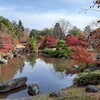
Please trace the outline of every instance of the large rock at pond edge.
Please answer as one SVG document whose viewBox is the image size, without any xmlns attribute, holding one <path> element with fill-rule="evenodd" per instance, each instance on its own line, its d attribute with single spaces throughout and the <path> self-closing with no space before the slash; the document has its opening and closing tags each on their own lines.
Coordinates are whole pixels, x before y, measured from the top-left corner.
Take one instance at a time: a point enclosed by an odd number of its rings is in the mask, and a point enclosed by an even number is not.
<svg viewBox="0 0 100 100">
<path fill-rule="evenodd" d="M 34 96 L 39 94 L 39 85 L 37 84 L 30 84 L 28 87 L 28 91 L 29 95 L 30 95 Z"/>
<path fill-rule="evenodd" d="M 100 92 L 100 89 L 99 89 L 93 85 L 88 85 L 85 90 L 87 92 Z"/>
<path fill-rule="evenodd" d="M 64 97 L 68 94 L 66 94 L 61 91 L 54 91 L 56 92 L 51 92 L 49 95 L 49 97 Z"/>
<path fill-rule="evenodd" d="M 1 93 L 5 92 L 10 91 L 17 88 L 22 86 L 26 83 L 27 79 L 27 77 L 23 77 L 15 79 L 14 79 L 10 81 L 5 81 L 0 83 L 0 93 Z"/>
</svg>

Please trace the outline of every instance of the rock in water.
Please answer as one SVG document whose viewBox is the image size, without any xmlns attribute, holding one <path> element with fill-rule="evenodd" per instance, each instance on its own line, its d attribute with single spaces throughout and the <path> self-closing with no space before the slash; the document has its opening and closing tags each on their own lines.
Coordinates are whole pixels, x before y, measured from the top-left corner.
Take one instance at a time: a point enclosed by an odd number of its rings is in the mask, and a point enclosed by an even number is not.
<svg viewBox="0 0 100 100">
<path fill-rule="evenodd" d="M 34 96 L 39 94 L 39 85 L 37 84 L 30 84 L 28 87 L 28 91 L 29 95 L 30 95 Z"/>
<path fill-rule="evenodd" d="M 15 79 L 14 79 L 10 81 L 1 82 L 0 85 L 0 93 L 1 93 L 5 92 L 10 91 L 17 88 L 22 86 L 26 83 L 27 79 L 27 77 L 23 77 Z"/>
<path fill-rule="evenodd" d="M 99 89 L 93 85 L 88 85 L 85 90 L 87 92 L 100 92 L 100 89 Z"/>
</svg>

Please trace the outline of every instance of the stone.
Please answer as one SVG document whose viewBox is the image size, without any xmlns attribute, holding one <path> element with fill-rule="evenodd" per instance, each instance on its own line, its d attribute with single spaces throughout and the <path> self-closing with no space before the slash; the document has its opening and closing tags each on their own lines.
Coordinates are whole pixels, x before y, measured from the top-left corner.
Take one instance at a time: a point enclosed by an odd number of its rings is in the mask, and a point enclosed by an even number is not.
<svg viewBox="0 0 100 100">
<path fill-rule="evenodd" d="M 97 55 L 96 58 L 98 60 L 100 60 L 100 55 Z"/>
<path fill-rule="evenodd" d="M 88 85 L 85 90 L 87 92 L 100 92 L 100 89 L 93 85 Z"/>
<path fill-rule="evenodd" d="M 18 56 L 18 52 L 16 50 L 14 53 L 14 57 L 17 57 Z"/>
<path fill-rule="evenodd" d="M 34 96 L 39 94 L 39 85 L 37 84 L 30 84 L 28 87 L 28 91 L 29 95 L 30 95 Z"/>
<path fill-rule="evenodd" d="M 1 60 L 0 58 L 0 63 L 7 64 L 8 64 L 8 60 L 7 60 L 3 58 Z"/>
<path fill-rule="evenodd" d="M 78 69 L 80 67 L 77 65 L 75 65 L 72 67 Z"/>
<path fill-rule="evenodd" d="M 25 85 L 26 81 L 27 81 L 27 77 L 22 77 L 20 78 L 14 79 L 9 81 L 5 81 L 0 83 L 0 93 L 7 92 L 13 90 L 22 86 Z"/>
<path fill-rule="evenodd" d="M 0 56 L 0 63 L 2 63 L 7 64 L 8 62 L 9 61 L 5 59 Z"/>
<path fill-rule="evenodd" d="M 51 92 L 49 95 L 49 97 L 63 97 L 67 95 L 68 94 L 66 94 L 61 91 L 54 91 L 56 92 Z"/>
</svg>

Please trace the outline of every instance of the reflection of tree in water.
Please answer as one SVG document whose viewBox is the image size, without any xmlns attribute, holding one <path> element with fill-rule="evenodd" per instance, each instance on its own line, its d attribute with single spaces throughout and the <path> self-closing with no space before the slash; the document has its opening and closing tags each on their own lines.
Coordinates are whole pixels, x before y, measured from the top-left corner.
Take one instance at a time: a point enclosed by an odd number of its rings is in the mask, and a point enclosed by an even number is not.
<svg viewBox="0 0 100 100">
<path fill-rule="evenodd" d="M 48 65 L 51 72 L 60 79 L 62 79 L 68 74 L 66 73 L 65 72 L 67 68 L 68 67 L 74 65 L 72 61 L 73 60 L 62 59 L 52 58 L 45 56 L 38 56 L 44 61 L 46 61 L 44 62 Z M 69 72 L 69 74 L 70 74 L 70 73 Z"/>
<path fill-rule="evenodd" d="M 52 72 L 53 75 L 57 77 L 61 80 L 62 80 L 66 77 L 73 76 L 75 74 L 77 73 L 66 73 L 66 70 L 61 71 L 63 70 L 60 71 L 55 69 L 55 68 L 52 64 L 48 64 L 48 65 L 50 72 Z"/>
<path fill-rule="evenodd" d="M 17 62 L 16 61 L 17 67 L 20 73 L 22 73 L 24 68 L 24 60 L 21 58 L 17 59 L 21 61 Z"/>
<path fill-rule="evenodd" d="M 74 65 L 73 61 L 72 60 L 62 59 L 52 58 L 45 56 L 39 56 L 44 62 L 45 60 L 45 63 L 49 64 L 48 63 L 53 65 L 55 70 L 60 72 L 64 72 L 62 71 L 66 70 L 67 67 Z"/>
<path fill-rule="evenodd" d="M 1 66 L 0 70 L 1 74 L 0 72 L 0 83 L 1 81 L 12 80 L 19 69 L 20 73 L 21 72 L 23 71 L 23 66 L 24 68 L 23 63 L 23 59 L 19 58 L 15 58 L 11 59 L 7 65 L 5 64 L 1 65 L 0 68 Z"/>
<path fill-rule="evenodd" d="M 32 56 L 27 57 L 27 61 L 29 62 L 32 67 L 33 68 L 36 63 L 36 59 L 38 59 L 38 55 L 36 54 L 35 54 Z"/>
<path fill-rule="evenodd" d="M 55 68 L 56 67 L 52 66 L 52 64 L 48 64 L 48 65 L 50 72 L 52 72 L 53 75 L 57 77 L 61 80 L 63 80 L 65 76 L 65 72 L 63 71 L 59 71 L 55 70 Z"/>
</svg>

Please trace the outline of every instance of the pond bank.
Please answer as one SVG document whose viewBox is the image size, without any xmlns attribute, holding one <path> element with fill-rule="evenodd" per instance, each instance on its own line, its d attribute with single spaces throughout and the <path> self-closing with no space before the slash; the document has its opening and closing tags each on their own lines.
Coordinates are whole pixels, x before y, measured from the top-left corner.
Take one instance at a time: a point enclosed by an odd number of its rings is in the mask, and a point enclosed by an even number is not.
<svg viewBox="0 0 100 100">
<path fill-rule="evenodd" d="M 48 93 L 41 95 L 31 97 L 27 97 L 18 99 L 16 100 L 100 100 L 100 93 L 89 93 L 85 92 L 85 87 L 81 87 L 73 86 L 72 87 L 63 89 L 60 91 L 62 91 L 66 94 L 68 95 L 65 97 L 49 97 L 49 93 Z M 100 88 L 100 85 L 96 86 Z"/>
</svg>

